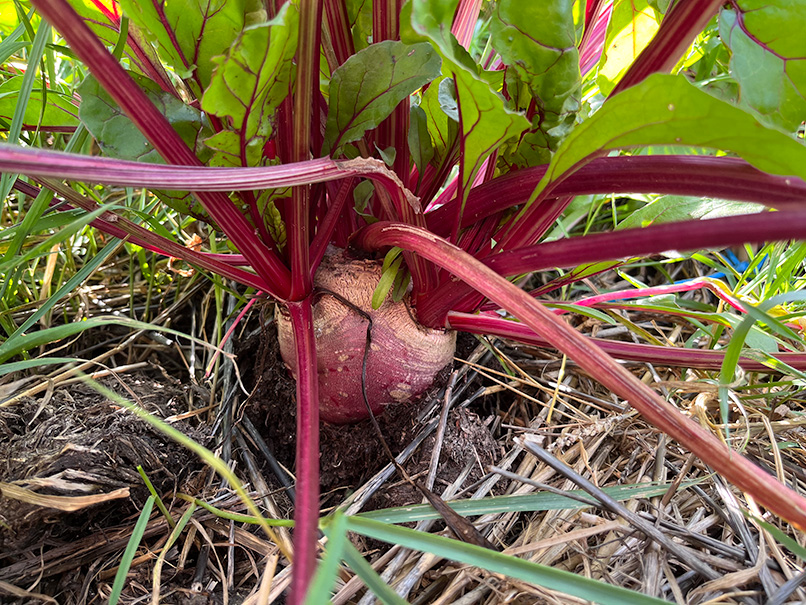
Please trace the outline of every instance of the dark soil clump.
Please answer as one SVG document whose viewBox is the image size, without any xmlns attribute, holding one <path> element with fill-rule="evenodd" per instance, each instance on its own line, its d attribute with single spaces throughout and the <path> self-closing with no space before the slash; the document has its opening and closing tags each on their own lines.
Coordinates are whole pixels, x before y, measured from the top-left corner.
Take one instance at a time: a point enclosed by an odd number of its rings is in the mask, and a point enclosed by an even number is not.
<svg viewBox="0 0 806 605">
<path fill-rule="evenodd" d="M 201 465 L 191 452 L 167 438 L 149 425 L 82 382 L 54 390 L 46 401 L 25 397 L 19 403 L 0 409 L 0 482 L 5 483 L 4 497 L 0 497 L 0 568 L 11 563 L 10 553 L 43 542 L 66 541 L 92 533 L 91 527 L 108 527 L 140 509 L 149 493 L 136 469 L 141 465 L 159 493 L 174 492 L 185 482 L 190 472 Z M 107 377 L 100 382 L 161 418 L 185 411 L 182 388 L 143 376 L 120 375 L 121 382 Z M 25 502 L 33 495 L 58 497 L 50 502 L 68 506 L 69 498 L 117 494 L 115 498 L 72 512 Z M 171 424 L 202 444 L 206 441 L 206 435 L 181 421 Z"/>
</svg>

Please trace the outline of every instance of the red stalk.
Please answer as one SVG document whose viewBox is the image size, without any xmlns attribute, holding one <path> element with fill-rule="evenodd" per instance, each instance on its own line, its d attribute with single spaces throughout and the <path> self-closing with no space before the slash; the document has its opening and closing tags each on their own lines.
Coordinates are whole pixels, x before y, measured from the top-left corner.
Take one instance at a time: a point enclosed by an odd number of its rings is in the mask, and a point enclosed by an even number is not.
<svg viewBox="0 0 806 605">
<path fill-rule="evenodd" d="M 723 4 L 723 0 L 678 0 L 665 16 L 657 33 L 624 75 L 611 93 L 611 97 L 626 89 L 639 83 L 653 73 L 670 72 L 696 38 Z"/>
<path fill-rule="evenodd" d="M 717 219 L 685 221 L 590 235 L 559 240 L 502 253 L 484 260 L 486 264 L 503 276 L 512 276 L 534 271 L 557 268 L 573 267 L 584 263 L 640 257 L 669 250 L 698 250 L 708 248 L 720 248 L 747 243 L 761 243 L 794 239 L 806 239 L 806 210 L 800 210 L 736 216 Z"/>
<path fill-rule="evenodd" d="M 231 167 L 177 166 L 153 164 L 22 147 L 0 143 L 0 170 L 38 177 L 54 177 L 93 183 L 162 189 L 212 191 L 254 190 L 326 182 L 354 176 L 360 176 L 373 180 L 388 192 L 396 207 L 416 205 L 417 199 L 404 189 L 399 180 L 380 160 L 358 158 L 353 160 L 333 161 L 329 157 L 264 167 Z"/>
<path fill-rule="evenodd" d="M 313 329 L 312 300 L 312 275 L 310 257 L 310 246 L 312 238 L 311 185 L 299 185 L 292 189 L 291 205 L 287 207 L 286 224 L 288 239 L 287 252 L 291 266 L 291 288 L 288 307 L 295 341 L 297 405 L 296 490 L 294 542 L 295 556 L 289 600 L 290 605 L 300 605 L 305 600 L 316 566 L 316 552 L 319 510 L 319 403 L 315 337 Z M 300 0 L 299 39 L 296 58 L 297 72 L 293 102 L 293 135 L 290 144 L 290 161 L 297 162 L 309 160 L 312 150 L 318 155 L 319 139 L 319 67 L 322 14 L 322 4 L 317 0 Z"/>
<path fill-rule="evenodd" d="M 482 4 L 481 0 L 460 0 L 459 5 L 457 8 L 451 30 L 454 35 L 461 46 L 468 49 L 470 45 Z"/>
<path fill-rule="evenodd" d="M 319 76 L 319 58 L 322 4 L 316 0 L 302 0 L 300 7 L 299 36 L 296 61 L 298 67 L 293 104 L 293 132 L 290 161 L 295 162 L 308 160 L 311 156 L 312 126 L 319 123 L 315 100 L 315 88 L 318 92 Z M 292 278 L 290 300 L 299 300 L 310 295 L 312 286 L 310 272 L 309 247 L 311 239 L 310 186 L 300 185 L 292 189 L 292 200 L 287 217 L 288 251 Z"/>
<path fill-rule="evenodd" d="M 329 186 L 328 195 L 332 202 L 318 228 L 311 246 L 311 280 L 326 251 L 348 199 L 352 199 L 351 193 L 355 184 L 355 179 L 348 179 L 343 181 L 337 189 L 333 186 Z"/>
<path fill-rule="evenodd" d="M 265 281 L 258 275 L 239 268 L 235 264 L 245 264 L 242 255 L 207 254 L 195 251 L 152 232 L 123 217 L 110 213 L 95 220 L 92 224 L 109 235 L 127 240 L 159 254 L 175 257 L 257 289 L 265 288 Z M 59 183 L 43 181 L 45 186 L 63 197 L 73 205 L 89 212 L 97 209 L 98 205 L 93 201 L 78 194 L 70 188 Z M 23 190 L 30 195 L 34 189 L 38 194 L 38 189 L 30 186 L 27 190 L 15 184 L 15 188 Z M 229 256 L 235 257 L 228 260 Z"/>
<path fill-rule="evenodd" d="M 778 209 L 802 207 L 806 198 L 806 182 L 795 177 L 773 175 L 760 171 L 739 158 L 704 156 L 673 156 L 623 156 L 598 158 L 581 168 L 570 178 L 557 185 L 554 194 L 558 196 L 612 193 L 652 193 L 716 198 L 759 203 Z M 511 172 L 474 188 L 469 196 L 462 222 L 463 228 L 481 219 L 524 202 L 545 173 L 546 164 Z M 443 235 L 450 233 L 449 219 L 458 200 L 453 199 L 444 206 L 426 215 L 429 229 Z"/>
<path fill-rule="evenodd" d="M 806 529 L 806 499 L 785 486 L 741 455 L 731 450 L 718 438 L 701 427 L 659 396 L 588 339 L 581 335 L 527 294 L 480 262 L 445 240 L 418 228 L 400 224 L 376 223 L 361 230 L 354 239 L 354 244 L 366 249 L 374 250 L 389 246 L 396 246 L 413 251 L 470 284 L 482 294 L 518 318 L 562 352 L 575 361 L 590 375 L 631 404 L 649 422 L 678 441 L 738 487 L 754 497 L 756 501 L 802 530 Z"/>
<path fill-rule="evenodd" d="M 691 349 L 590 338 L 603 351 L 617 359 L 651 363 L 663 365 L 694 368 L 717 371 L 721 369 L 724 358 L 724 351 Z M 493 335 L 544 348 L 555 348 L 552 344 L 526 325 L 521 323 L 486 314 L 471 314 L 451 311 L 447 315 L 446 323 L 455 330 L 485 335 Z M 794 368 L 801 370 L 806 369 L 806 353 L 790 353 L 786 352 L 773 355 L 776 359 Z M 739 363 L 746 372 L 765 372 L 776 371 L 755 360 L 741 357 Z"/>
<path fill-rule="evenodd" d="M 580 69 L 583 76 L 588 72 L 599 59 L 601 55 L 606 34 L 606 30 L 612 11 L 612 3 L 605 0 L 587 0 L 584 32 L 578 48 L 579 52 Z"/>
<path fill-rule="evenodd" d="M 398 20 L 400 8 L 402 1 L 394 0 L 373 0 L 373 42 L 375 43 L 387 40 L 394 40 L 398 38 Z"/>
<path fill-rule="evenodd" d="M 178 97 L 177 92 L 161 65 L 154 63 L 130 31 L 127 31 L 127 44 L 133 51 L 137 60 L 137 66 L 146 74 L 159 85 L 162 90 Z M 117 3 L 112 4 L 111 10 L 101 2 L 93 0 L 92 5 L 120 32 L 121 19 L 119 9 Z"/>
<path fill-rule="evenodd" d="M 707 221 L 653 226 L 643 229 L 595 235 L 520 248 L 489 257 L 485 262 L 504 276 L 543 269 L 574 266 L 583 263 L 645 255 L 671 249 L 691 250 L 700 247 L 717 247 L 742 243 L 804 237 L 801 213 L 788 214 L 802 206 L 806 194 L 806 183 L 797 178 L 776 176 L 761 172 L 740 159 L 700 156 L 625 156 L 595 160 L 558 186 L 556 192 L 577 195 L 608 192 L 659 193 L 706 196 L 761 203 L 785 209 L 792 222 L 776 213 Z M 542 176 L 546 167 L 535 167 L 511 173 L 474 189 L 468 202 L 468 225 L 521 201 L 524 195 Z M 417 302 L 418 319 L 427 326 L 442 325 L 448 310 L 472 310 L 481 299 L 466 283 L 446 282 Z M 441 208 L 427 215 L 432 231 L 443 236 L 449 232 L 446 222 L 457 202 L 453 200 L 446 209 Z M 556 204 L 564 198 L 546 199 L 543 204 Z M 556 215 L 557 207 L 550 214 L 544 206 L 544 215 Z"/>
<path fill-rule="evenodd" d="M 324 0 L 324 9 L 327 19 L 327 25 L 335 56 L 339 65 L 343 63 L 355 53 L 345 0 Z"/>
<path fill-rule="evenodd" d="M 308 296 L 300 301 L 289 302 L 287 306 L 294 334 L 297 370 L 296 383 L 297 405 L 296 484 L 296 499 L 294 515 L 295 525 L 293 534 L 295 551 L 291 589 L 289 604 L 298 605 L 303 602 L 316 567 L 319 509 L 319 404 L 315 338 L 313 328 L 312 297 Z"/>
</svg>

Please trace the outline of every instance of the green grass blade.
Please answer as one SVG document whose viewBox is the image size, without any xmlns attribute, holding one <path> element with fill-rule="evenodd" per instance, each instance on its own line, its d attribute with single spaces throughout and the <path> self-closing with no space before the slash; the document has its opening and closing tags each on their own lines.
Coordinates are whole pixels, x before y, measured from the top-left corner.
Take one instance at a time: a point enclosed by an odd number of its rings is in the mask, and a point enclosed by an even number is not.
<svg viewBox="0 0 806 605">
<path fill-rule="evenodd" d="M 21 334 L 12 339 L 11 338 L 0 345 L 0 364 L 16 355 L 28 352 L 40 346 L 56 342 L 83 332 L 89 329 L 110 323 L 102 318 L 93 318 L 85 321 L 77 322 L 36 331 L 29 334 Z"/>
<path fill-rule="evenodd" d="M 135 554 L 147 526 L 154 502 L 154 496 L 149 496 L 138 519 L 123 555 L 114 580 L 112 589 L 109 600 L 109 605 L 116 605 L 119 599 L 125 583 L 126 578 Z"/>
<path fill-rule="evenodd" d="M 98 208 L 90 213 L 85 214 L 76 220 L 34 247 L 24 254 L 11 257 L 0 262 L 0 275 L 9 273 L 15 268 L 28 263 L 37 257 L 49 254 L 55 244 L 63 242 L 73 235 L 77 233 L 94 220 L 110 209 L 110 205 L 106 205 Z"/>
<path fill-rule="evenodd" d="M 49 206 L 54 194 L 50 189 L 42 188 L 30 208 L 26 210 L 25 215 L 15 236 L 4 256 L 4 261 L 10 260 L 19 253 L 22 248 L 25 238 L 29 236 L 32 231 L 33 226 L 37 223 Z M 87 132 L 83 125 L 79 125 L 74 133 L 65 149 L 66 152 L 71 152 L 80 147 L 85 141 L 87 136 Z M 45 107 L 45 102 L 43 98 L 42 106 Z"/>
<path fill-rule="evenodd" d="M 177 524 L 172 524 L 172 531 L 166 543 L 162 549 L 155 563 L 152 575 L 152 599 L 155 600 L 159 597 L 159 589 L 161 578 L 161 574 L 165 559 L 168 553 L 185 528 L 196 508 L 197 507 L 191 502 L 188 508 L 182 516 Z M 160 502 L 159 497 L 156 502 Z M 166 517 L 170 520 L 170 516 Z"/>
<path fill-rule="evenodd" d="M 793 553 L 796 557 L 802 561 L 806 561 L 806 549 L 795 540 L 786 534 L 774 525 L 764 521 L 742 509 L 742 513 L 748 518 L 770 533 L 777 541 Z"/>
<path fill-rule="evenodd" d="M 41 318 L 53 308 L 57 302 L 66 296 L 93 274 L 98 267 L 117 249 L 119 241 L 113 237 L 109 244 L 96 254 L 55 293 L 49 297 L 35 313 L 26 320 L 8 340 L 15 338 L 18 333 L 21 335 L 31 327 L 37 323 Z"/>
<path fill-rule="evenodd" d="M 39 219 L 30 229 L 30 233 L 41 233 L 62 228 L 84 215 L 86 211 L 79 209 L 65 210 L 46 214 Z M 0 234 L 0 242 L 4 242 L 13 238 L 21 231 L 22 223 L 18 223 L 14 225 L 4 228 Z M 5 249 L 7 249 L 10 244 L 6 242 Z M 0 245 L 0 253 L 4 248 Z"/>
<path fill-rule="evenodd" d="M 336 580 L 339 567 L 342 559 L 345 546 L 348 540 L 346 529 L 346 517 L 340 511 L 336 511 L 323 527 L 328 539 L 326 554 L 323 560 L 319 565 L 307 593 L 305 605 L 318 605 L 324 602 L 326 595 L 330 595 Z"/>
<path fill-rule="evenodd" d="M 156 504 L 161 513 L 165 518 L 172 530 L 176 527 L 176 522 L 170 514 L 147 474 L 142 466 L 143 465 L 138 465 L 137 470 L 144 482 L 150 493 L 155 499 Z M 195 510 L 195 504 L 192 504 L 190 508 Z"/>
<path fill-rule="evenodd" d="M 101 394 L 117 404 L 125 408 L 147 422 L 153 427 L 171 439 L 198 455 L 201 460 L 215 471 L 228 482 L 252 515 L 258 518 L 262 529 L 288 559 L 294 559 L 277 537 L 258 507 L 249 495 L 239 479 L 223 460 L 206 448 L 175 428 L 119 395 L 110 389 L 87 376 L 84 377 L 85 382 Z"/>
<path fill-rule="evenodd" d="M 9 130 L 7 140 L 11 142 L 17 142 L 20 136 L 28 103 L 33 87 L 38 65 L 42 58 L 45 46 L 51 37 L 51 26 L 42 19 L 38 27 L 28 59 L 28 66 L 23 77 L 18 101 Z M 3 173 L 0 177 L 0 199 L 5 200 L 8 196 L 16 178 L 14 174 Z"/>
<path fill-rule="evenodd" d="M 60 357 L 55 357 L 51 358 L 45 358 L 31 359 L 17 362 L 5 363 L 0 366 L 0 377 L 8 374 L 46 365 L 60 365 L 73 363 L 83 361 L 74 358 Z"/>
<path fill-rule="evenodd" d="M 588 508 L 584 503 L 557 494 L 546 492 L 539 492 L 531 494 L 509 495 L 473 500 L 450 501 L 446 503 L 460 515 L 469 516 L 515 512 L 533 512 L 553 510 L 567 510 Z M 359 517 L 385 523 L 402 523 L 441 519 L 440 515 L 428 503 L 366 512 L 356 515 Z M 649 498 L 662 495 L 668 491 L 670 484 L 659 484 L 648 483 L 608 487 L 602 490 L 616 500 L 623 501 L 638 498 Z M 572 495 L 585 496 L 585 492 L 580 489 L 567 492 Z M 698 482 L 686 482 L 680 487 L 684 488 Z"/>
<path fill-rule="evenodd" d="M 564 571 L 534 563 L 512 556 L 455 540 L 394 525 L 390 525 L 357 516 L 348 517 L 348 529 L 365 536 L 438 556 L 481 568 L 493 573 L 499 573 L 573 596 L 608 605 L 650 605 L 666 603 L 662 600 Z"/>
<path fill-rule="evenodd" d="M 362 580 L 378 599 L 386 605 L 409 605 L 406 601 L 394 592 L 390 586 L 383 581 L 383 580 L 367 561 L 348 540 L 345 545 L 344 560 Z"/>
<path fill-rule="evenodd" d="M 31 45 L 31 43 L 26 41 L 19 42 L 18 40 L 26 30 L 24 23 L 20 23 L 13 31 L 0 42 L 0 64 L 5 63 L 7 59 L 20 50 L 20 49 Z M 33 7 L 28 14 L 28 19 L 30 20 L 34 13 Z"/>
<path fill-rule="evenodd" d="M 91 328 L 112 324 L 122 325 L 137 330 L 149 330 L 167 333 L 190 340 L 203 346 L 216 350 L 221 350 L 197 338 L 191 337 L 179 331 L 121 316 L 111 316 L 103 315 L 79 322 L 59 326 L 21 335 L 0 344 L 0 364 L 14 356 L 39 346 L 67 338 Z"/>
<path fill-rule="evenodd" d="M 729 386 L 734 380 L 739 359 L 742 354 L 742 348 L 749 332 L 755 322 L 761 320 L 773 329 L 779 332 L 778 327 L 781 322 L 773 318 L 766 313 L 767 310 L 785 302 L 806 300 L 806 293 L 802 291 L 794 291 L 779 295 L 764 301 L 755 307 L 747 307 L 748 314 L 735 329 L 725 353 L 720 374 L 719 398 L 722 422 L 727 425 L 729 416 L 728 393 Z M 799 336 L 795 335 L 795 339 L 799 340 Z M 791 331 L 785 327 L 786 332 Z"/>
<path fill-rule="evenodd" d="M 258 517 L 231 512 L 220 509 L 200 499 L 196 498 L 195 499 L 179 494 L 180 497 L 191 499 L 197 505 L 203 508 L 221 518 L 237 522 L 255 525 L 259 525 L 264 522 L 272 526 L 281 527 L 294 527 L 294 520 L 286 519 L 264 519 L 261 521 Z"/>
</svg>

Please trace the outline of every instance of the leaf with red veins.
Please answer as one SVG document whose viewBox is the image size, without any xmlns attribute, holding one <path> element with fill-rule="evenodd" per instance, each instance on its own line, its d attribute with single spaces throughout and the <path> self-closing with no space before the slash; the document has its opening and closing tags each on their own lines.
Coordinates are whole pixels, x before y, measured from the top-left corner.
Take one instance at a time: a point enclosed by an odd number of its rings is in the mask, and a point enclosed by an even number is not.
<svg viewBox="0 0 806 605">
<path fill-rule="evenodd" d="M 54 89 L 47 90 L 47 94 L 43 95 L 41 89 L 34 89 L 31 93 L 26 108 L 23 121 L 23 128 L 38 128 L 43 131 L 71 131 L 79 124 L 77 102 L 70 94 Z M 12 76 L 0 84 L 0 118 L 10 123 L 19 101 L 19 93 L 24 76 Z M 44 108 L 42 107 L 43 97 L 45 102 Z"/>
<path fill-rule="evenodd" d="M 106 91 L 102 89 L 95 78 L 88 76 L 79 88 L 82 101 L 78 114 L 81 120 L 96 140 L 104 154 L 113 158 L 163 164 L 164 160 Z M 199 111 L 159 88 L 157 84 L 142 76 L 132 73 L 131 75 L 191 149 L 195 150 L 202 160 L 209 151 L 201 143 L 200 138 L 212 134 L 208 121 Z M 175 210 L 209 222 L 210 219 L 192 195 L 186 192 L 174 191 L 155 191 L 161 200 Z"/>
<path fill-rule="evenodd" d="M 720 14 L 719 21 L 720 36 L 731 51 L 730 69 L 740 88 L 741 101 L 756 111 L 764 122 L 794 132 L 806 118 L 806 38 L 802 26 L 806 19 L 806 4 L 796 0 L 785 2 L 775 2 L 755 0 L 735 0 L 730 3 L 732 8 L 723 10 Z"/>
<path fill-rule="evenodd" d="M 413 33 L 405 33 L 410 39 L 419 36 L 430 41 L 443 57 L 442 73 L 445 77 L 454 79 L 455 108 L 448 102 L 451 90 L 443 81 L 439 88 L 439 99 L 446 113 L 459 122 L 459 149 L 460 153 L 458 198 L 462 204 L 457 210 L 453 240 L 457 241 L 459 224 L 466 200 L 476 176 L 487 158 L 509 139 L 517 136 L 530 126 L 529 122 L 523 115 L 507 108 L 503 97 L 498 91 L 501 87 L 501 72 L 484 72 L 450 32 L 453 17 L 448 5 L 430 0 L 419 0 L 411 3 Z"/>
<path fill-rule="evenodd" d="M 526 3 L 504 0 L 497 3 L 491 18 L 491 42 L 507 67 L 507 89 L 516 109 L 527 111 L 533 126 L 520 140 L 516 148 L 503 159 L 519 166 L 533 166 L 550 160 L 548 150 L 554 150 L 573 124 L 580 105 L 579 98 L 580 74 L 573 4 L 560 0 Z"/>
<path fill-rule="evenodd" d="M 387 40 L 370 46 L 354 55 L 334 71 L 330 82 L 329 97 L 330 101 L 323 152 L 337 155 L 342 145 L 360 139 L 366 131 L 375 128 L 390 115 L 397 105 L 418 89 L 436 78 L 440 72 L 440 60 L 438 55 L 428 43 L 408 45 L 395 41 Z"/>
<path fill-rule="evenodd" d="M 210 84 L 214 65 L 211 58 L 225 53 L 245 26 L 245 0 L 191 0 L 184 2 L 161 0 L 118 0 L 125 14 L 142 34 L 157 46 L 161 58 L 185 80 L 194 83 L 193 87 L 198 95 Z"/>
<path fill-rule="evenodd" d="M 450 118 L 441 107 L 440 98 L 440 89 L 445 77 L 440 77 L 432 82 L 428 88 L 422 93 L 420 105 L 426 115 L 428 132 L 433 143 L 434 155 L 437 164 L 444 161 L 448 152 L 452 149 L 458 132 L 458 122 Z"/>
<path fill-rule="evenodd" d="M 246 28 L 225 55 L 215 58 L 216 67 L 210 85 L 205 91 L 202 100 L 202 109 L 221 118 L 226 129 L 204 143 L 218 151 L 212 165 L 233 166 L 257 166 L 262 158 L 263 148 L 272 132 L 271 121 L 279 105 L 290 91 L 294 70 L 293 60 L 297 47 L 299 11 L 293 3 L 286 3 L 274 20 Z"/>
<path fill-rule="evenodd" d="M 68 0 L 69 3 L 89 27 L 107 47 L 113 47 L 117 44 L 120 34 L 121 9 L 114 0 Z M 136 25 L 129 23 L 127 41 L 123 51 L 123 56 L 129 60 L 132 69 L 136 68 L 159 83 L 162 89 L 174 93 L 174 86 L 171 82 L 155 50 L 144 39 Z"/>
</svg>

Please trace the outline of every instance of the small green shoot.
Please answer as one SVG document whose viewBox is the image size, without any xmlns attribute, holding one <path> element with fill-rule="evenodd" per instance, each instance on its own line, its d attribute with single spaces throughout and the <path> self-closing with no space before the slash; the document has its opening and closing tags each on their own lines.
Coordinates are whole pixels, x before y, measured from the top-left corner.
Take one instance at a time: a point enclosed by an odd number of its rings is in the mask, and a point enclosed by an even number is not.
<svg viewBox="0 0 806 605">
<path fill-rule="evenodd" d="M 113 584 L 109 600 L 109 605 L 117 605 L 119 599 L 122 591 L 133 559 L 146 529 L 155 500 L 155 496 L 149 496 L 145 503 L 120 562 Z"/>
</svg>

